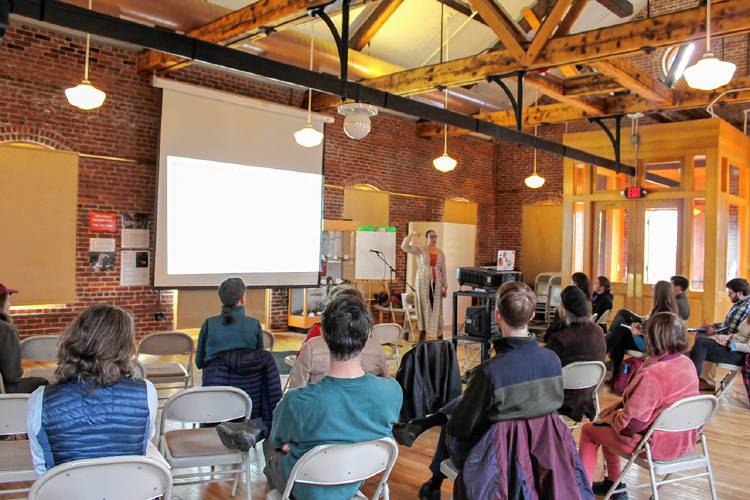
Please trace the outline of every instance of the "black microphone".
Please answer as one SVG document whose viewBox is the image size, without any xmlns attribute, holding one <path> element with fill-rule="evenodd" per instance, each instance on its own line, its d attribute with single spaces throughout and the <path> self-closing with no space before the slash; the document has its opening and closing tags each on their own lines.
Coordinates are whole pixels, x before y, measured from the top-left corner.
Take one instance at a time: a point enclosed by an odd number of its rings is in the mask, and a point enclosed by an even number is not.
<svg viewBox="0 0 750 500">
<path fill-rule="evenodd" d="M 368 250 L 373 253 L 378 254 L 383 253 L 378 250 L 372 249 Z"/>
</svg>

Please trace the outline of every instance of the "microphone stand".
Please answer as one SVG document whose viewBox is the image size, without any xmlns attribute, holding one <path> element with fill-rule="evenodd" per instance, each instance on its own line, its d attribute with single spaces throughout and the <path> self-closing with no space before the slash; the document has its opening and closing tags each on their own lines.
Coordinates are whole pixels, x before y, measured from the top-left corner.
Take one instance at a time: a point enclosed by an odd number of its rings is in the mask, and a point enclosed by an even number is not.
<svg viewBox="0 0 750 500">
<path fill-rule="evenodd" d="M 416 294 L 415 288 L 409 284 L 407 280 L 401 276 L 395 268 L 385 259 L 380 251 L 375 251 L 376 256 L 385 264 L 390 271 L 391 274 L 396 276 L 399 280 L 403 280 L 407 287 Z"/>
</svg>

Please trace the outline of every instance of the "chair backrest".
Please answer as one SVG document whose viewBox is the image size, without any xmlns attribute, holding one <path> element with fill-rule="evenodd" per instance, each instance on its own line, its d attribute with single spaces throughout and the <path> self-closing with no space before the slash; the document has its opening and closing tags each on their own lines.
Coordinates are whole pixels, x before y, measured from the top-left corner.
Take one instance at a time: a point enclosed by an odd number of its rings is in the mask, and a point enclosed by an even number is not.
<svg viewBox="0 0 750 500">
<path fill-rule="evenodd" d="M 0 375 L 0 394 L 5 394 L 5 390 L 4 383 L 1 372 Z"/>
<path fill-rule="evenodd" d="M 561 286 L 562 284 L 562 278 L 561 274 L 555 274 L 551 276 L 549 283 L 550 287 L 557 285 L 557 286 Z"/>
<path fill-rule="evenodd" d="M 0 435 L 5 435 L 24 434 L 28 432 L 27 421 L 27 410 L 29 394 L 2 394 L 0 397 Z"/>
<path fill-rule="evenodd" d="M 270 332 L 266 330 L 262 330 L 263 342 L 264 349 L 268 351 L 273 351 L 273 348 L 275 343 L 275 339 L 271 333 L 272 332 Z"/>
<path fill-rule="evenodd" d="M 714 395 L 700 395 L 682 399 L 674 403 L 662 412 L 652 425 L 647 436 L 653 431 L 679 432 L 702 428 L 708 424 L 718 408 L 719 401 Z"/>
<path fill-rule="evenodd" d="M 537 297 L 547 297 L 549 292 L 550 279 L 554 276 L 550 273 L 541 273 L 536 276 L 534 290 Z"/>
<path fill-rule="evenodd" d="M 21 355 L 22 359 L 45 361 L 57 361 L 58 344 L 61 336 L 57 335 L 45 335 L 43 336 L 35 336 L 24 339 L 20 344 L 21 348 Z"/>
<path fill-rule="evenodd" d="M 156 356 L 192 354 L 194 344 L 192 338 L 188 334 L 181 332 L 159 332 L 150 334 L 143 338 L 138 345 L 138 354 L 154 355 Z"/>
<path fill-rule="evenodd" d="M 141 456 L 120 456 L 94 459 L 88 459 L 69 462 L 52 468 L 34 482 L 28 496 L 29 500 L 56 500 L 65 499 L 88 500 L 144 500 L 161 496 L 168 500 L 171 495 L 172 477 L 168 466 L 154 459 Z"/>
<path fill-rule="evenodd" d="M 144 366 L 140 361 L 136 360 L 133 363 L 134 374 L 135 378 L 144 379 L 146 379 L 146 370 Z"/>
<path fill-rule="evenodd" d="M 597 324 L 606 324 L 607 320 L 611 313 L 611 309 L 604 311 L 601 315 L 596 321 Z"/>
<path fill-rule="evenodd" d="M 390 344 L 395 344 L 400 340 L 402 333 L 402 329 L 400 325 L 395 323 L 381 323 L 373 326 L 371 336 L 379 345 Z"/>
<path fill-rule="evenodd" d="M 164 429 L 166 420 L 195 423 L 216 423 L 251 416 L 252 403 L 248 395 L 240 389 L 227 386 L 213 386 L 211 387 L 200 387 L 183 390 L 169 397 L 164 406 L 162 413 L 162 422 L 161 429 Z"/>
<path fill-rule="evenodd" d="M 606 376 L 606 365 L 600 361 L 588 361 L 586 362 L 576 362 L 569 364 L 562 368 L 563 385 L 565 389 L 582 389 L 595 387 L 597 391 Z"/>
<path fill-rule="evenodd" d="M 317 446 L 303 455 L 297 462 L 291 472 L 282 499 L 289 499 L 295 482 L 308 484 L 323 485 L 335 485 L 348 484 L 365 480 L 383 472 L 378 486 L 372 498 L 378 498 L 392 470 L 398 456 L 398 446 L 392 438 L 384 438 L 376 440 L 351 444 L 327 445 Z"/>
<path fill-rule="evenodd" d="M 550 290 L 549 300 L 548 304 L 550 308 L 553 308 L 560 304 L 561 300 L 561 293 L 562 289 L 560 285 L 551 285 Z"/>
</svg>

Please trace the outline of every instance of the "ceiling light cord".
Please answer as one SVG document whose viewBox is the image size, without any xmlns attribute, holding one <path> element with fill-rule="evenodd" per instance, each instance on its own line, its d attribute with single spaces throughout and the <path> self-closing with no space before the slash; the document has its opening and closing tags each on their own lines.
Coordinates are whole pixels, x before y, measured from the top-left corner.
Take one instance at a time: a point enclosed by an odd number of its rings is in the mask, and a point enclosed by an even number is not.
<svg viewBox="0 0 750 500">
<path fill-rule="evenodd" d="M 314 40 L 315 42 L 314 31 L 315 27 L 313 23 L 312 27 L 310 41 L 309 71 L 313 71 L 314 51 Z M 308 89 L 308 112 L 307 125 L 311 125 L 312 98 L 312 89 Z"/>
<path fill-rule="evenodd" d="M 706 35 L 707 51 L 712 53 L 711 40 L 711 0 L 707 0 L 707 5 L 706 28 Z"/>
<path fill-rule="evenodd" d="M 89 68 L 90 46 L 90 41 L 91 37 L 90 33 L 86 33 L 85 57 L 84 68 L 84 81 L 89 82 Z M 93 0 L 88 0 L 88 10 L 92 10 L 92 6 Z"/>
</svg>

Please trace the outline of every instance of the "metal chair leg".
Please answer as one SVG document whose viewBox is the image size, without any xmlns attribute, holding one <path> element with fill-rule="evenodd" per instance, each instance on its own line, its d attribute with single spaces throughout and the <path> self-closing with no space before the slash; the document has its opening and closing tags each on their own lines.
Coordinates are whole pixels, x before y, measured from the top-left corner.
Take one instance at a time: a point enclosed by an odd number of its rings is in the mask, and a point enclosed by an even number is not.
<svg viewBox="0 0 750 500">
<path fill-rule="evenodd" d="M 252 500 L 252 488 L 250 458 L 250 451 L 248 451 L 246 455 L 243 455 L 243 462 L 245 470 L 245 500 Z M 256 454 L 258 451 L 256 448 Z"/>
</svg>

